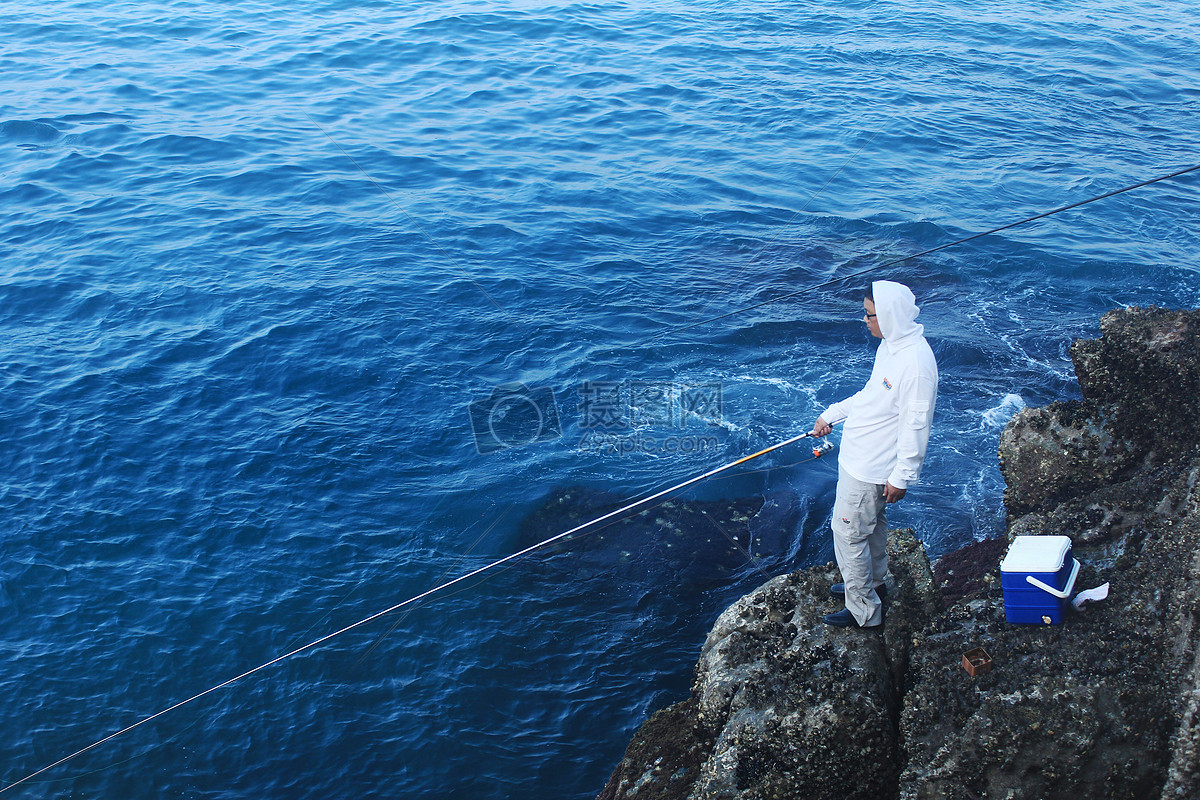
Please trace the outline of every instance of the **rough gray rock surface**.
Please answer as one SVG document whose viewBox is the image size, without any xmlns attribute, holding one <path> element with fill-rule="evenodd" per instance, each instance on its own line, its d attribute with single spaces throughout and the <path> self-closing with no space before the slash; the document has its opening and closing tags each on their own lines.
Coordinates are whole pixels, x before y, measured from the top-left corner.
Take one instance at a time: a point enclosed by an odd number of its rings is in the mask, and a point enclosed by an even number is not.
<svg viewBox="0 0 1200 800">
<path fill-rule="evenodd" d="M 941 606 L 924 551 L 910 531 L 892 532 L 888 544 L 892 570 L 888 612 L 881 630 L 830 629 L 820 619 L 841 606 L 827 591 L 839 577 L 831 565 L 779 576 L 725 610 L 716 621 L 702 649 L 690 699 L 654 716 L 637 734 L 600 798 L 693 798 L 697 800 L 804 797 L 873 800 L 893 794 L 899 769 L 897 729 L 903 685 L 913 636 Z M 863 764 L 878 765 L 880 769 L 863 770 Z"/>
<path fill-rule="evenodd" d="M 1070 348 L 1083 399 L 1019 412 L 1000 436 L 999 456 L 1007 487 L 1004 497 L 1012 534 L 1049 532 L 1056 528 L 1076 529 L 1085 541 L 1097 541 L 1123 534 L 1139 525 L 1160 501 L 1166 486 L 1195 463 L 1200 439 L 1200 312 L 1134 308 L 1111 311 L 1101 319 L 1101 339 L 1076 341 Z"/>
<path fill-rule="evenodd" d="M 1126 308 L 1103 316 L 1100 339 L 1079 341 L 1071 348 L 1083 399 L 1020 412 L 1003 432 L 999 451 L 1011 534 L 1069 534 L 1081 563 L 1080 588 L 1110 582 L 1110 600 L 1068 614 L 1063 626 L 1014 626 L 1005 622 L 999 572 L 1002 543 L 981 543 L 944 558 L 935 583 L 919 544 L 909 533 L 892 535 L 894 591 L 884 632 L 830 631 L 821 626 L 820 615 L 837 607 L 823 594 L 837 572 L 825 566 L 774 579 L 722 613 L 705 643 L 690 699 L 655 716 L 640 729 L 601 798 L 858 798 L 1051 800 L 1055 798 L 1200 798 L 1200 312 Z M 993 671 L 972 679 L 961 666 L 963 652 L 981 645 L 993 656 Z M 939 588 L 950 602 L 944 611 Z"/>
<path fill-rule="evenodd" d="M 898 795 L 903 798 L 1006 798 L 1034 800 L 1054 798 L 1153 798 L 1167 785 L 1172 751 L 1179 751 L 1176 783 L 1186 789 L 1180 797 L 1196 797 L 1195 760 L 1183 752 L 1196 741 L 1195 718 L 1181 734 L 1181 700 L 1189 690 L 1196 695 L 1196 634 L 1192 629 L 1197 611 L 1195 554 L 1200 532 L 1194 520 L 1156 528 L 1110 564 L 1108 558 L 1078 547 L 1076 553 L 1085 564 L 1080 579 L 1086 588 L 1106 581 L 1111 584 L 1110 600 L 1069 615 L 1064 625 L 1049 627 L 1013 626 L 1005 622 L 1000 582 L 954 606 L 919 634 L 913 652 L 901 726 L 905 765 Z M 991 672 L 973 679 L 957 664 L 966 650 L 983 645 L 996 664 Z"/>
<path fill-rule="evenodd" d="M 1006 426 L 999 448 L 1011 534 L 1069 534 L 1081 563 L 1080 589 L 1110 582 L 1111 598 L 1048 629 L 1006 624 L 997 561 L 990 565 L 993 578 L 922 630 L 914 648 L 901 726 L 905 763 L 899 786 L 901 798 L 1105 798 L 1200 797 L 1195 754 L 1200 737 L 1200 663 L 1197 659 L 1196 617 L 1200 609 L 1200 495 L 1196 489 L 1200 463 L 1200 415 L 1195 406 L 1200 388 L 1200 313 L 1129 308 L 1104 315 L 1100 340 L 1078 340 L 1071 349 L 1084 400 L 1022 411 Z M 995 670 L 979 679 L 949 667 L 966 649 L 982 645 L 993 655 Z"/>
</svg>

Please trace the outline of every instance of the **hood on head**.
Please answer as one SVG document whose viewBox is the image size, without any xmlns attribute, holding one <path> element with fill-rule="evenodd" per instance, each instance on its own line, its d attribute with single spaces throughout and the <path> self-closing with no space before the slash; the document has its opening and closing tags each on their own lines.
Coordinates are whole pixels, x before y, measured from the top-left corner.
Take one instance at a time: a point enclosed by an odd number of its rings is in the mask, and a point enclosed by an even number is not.
<svg viewBox="0 0 1200 800">
<path fill-rule="evenodd" d="M 878 323 L 884 339 L 893 342 L 910 336 L 923 334 L 923 326 L 914 322 L 920 311 L 912 291 L 906 286 L 896 282 L 880 280 L 872 282 L 872 290 Z"/>
</svg>

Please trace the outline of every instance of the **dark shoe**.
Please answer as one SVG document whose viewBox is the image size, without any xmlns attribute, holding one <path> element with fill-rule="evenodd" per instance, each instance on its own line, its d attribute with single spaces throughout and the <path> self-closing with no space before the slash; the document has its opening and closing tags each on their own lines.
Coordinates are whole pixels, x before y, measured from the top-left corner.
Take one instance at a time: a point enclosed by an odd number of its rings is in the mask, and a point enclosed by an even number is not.
<svg viewBox="0 0 1200 800">
<path fill-rule="evenodd" d="M 840 599 L 845 597 L 845 588 L 844 583 L 836 583 L 831 586 L 829 590 L 830 595 Z M 880 584 L 875 588 L 881 602 L 886 601 L 887 591 L 886 584 Z"/>
<path fill-rule="evenodd" d="M 859 628 L 864 627 L 859 625 L 849 610 L 850 609 L 844 609 L 838 612 L 824 616 L 823 621 L 825 624 L 838 627 Z M 873 628 L 878 626 L 869 626 Z"/>
</svg>

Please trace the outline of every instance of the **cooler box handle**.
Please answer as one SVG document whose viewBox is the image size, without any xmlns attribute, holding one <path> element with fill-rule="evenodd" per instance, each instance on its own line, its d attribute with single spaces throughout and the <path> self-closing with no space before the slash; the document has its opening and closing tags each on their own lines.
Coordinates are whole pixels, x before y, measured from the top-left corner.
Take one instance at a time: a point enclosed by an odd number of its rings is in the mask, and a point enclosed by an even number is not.
<svg viewBox="0 0 1200 800">
<path fill-rule="evenodd" d="M 1064 599 L 1070 596 L 1080 568 L 1080 563 L 1077 559 L 1073 559 L 1074 564 L 1069 578 L 1063 590 L 1056 589 L 1031 575 L 1026 575 L 1026 581 L 1031 584 L 1044 591 L 1061 599 Z"/>
</svg>

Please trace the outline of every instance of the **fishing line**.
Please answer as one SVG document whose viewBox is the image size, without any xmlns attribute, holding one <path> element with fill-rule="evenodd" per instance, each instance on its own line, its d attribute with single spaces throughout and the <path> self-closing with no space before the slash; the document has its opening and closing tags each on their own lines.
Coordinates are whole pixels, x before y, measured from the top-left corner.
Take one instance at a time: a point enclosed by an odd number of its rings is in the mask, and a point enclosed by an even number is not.
<svg viewBox="0 0 1200 800">
<path fill-rule="evenodd" d="M 752 555 L 738 540 L 721 525 L 706 511 L 701 508 L 700 513 L 707 520 L 722 534 L 727 538 L 742 555 L 746 558 L 747 562 L 760 572 L 765 578 L 769 580 L 773 577 L 760 565 L 759 560 Z M 748 533 L 748 537 L 753 535 Z"/>
<path fill-rule="evenodd" d="M 295 647 L 300 642 L 305 640 L 314 629 L 323 624 L 332 617 L 333 613 L 343 605 L 364 585 L 370 582 L 364 577 L 356 583 L 331 607 L 327 608 L 323 616 L 311 624 L 301 633 L 293 637 L 288 647 Z M 450 495 L 442 494 L 425 515 L 426 520 L 431 519 L 433 515 Z"/>
<path fill-rule="evenodd" d="M 515 502 L 507 507 L 471 544 L 450 567 L 446 568 L 436 580 L 442 580 L 468 559 L 471 554 L 483 540 L 515 506 Z M 411 613 L 424 606 L 424 604 L 415 604 L 410 607 L 381 635 L 374 642 L 355 663 L 352 668 L 358 668 Z M 800 460 L 765 468 L 738 473 L 739 477 L 790 468 L 811 462 L 833 448 L 814 448 L 812 456 Z M 736 548 L 767 577 L 772 577 L 759 567 L 755 558 L 741 546 L 737 539 L 708 516 L 707 512 L 701 511 Z M 611 520 L 602 525 L 598 525 L 575 538 L 581 538 L 591 535 L 636 515 Z M 464 586 L 453 592 L 444 592 L 439 595 L 444 598 L 457 595 L 474 588 L 485 581 Z M 637 515 L 643 515 L 663 505 L 668 500 L 664 500 L 640 509 Z M 341 606 L 358 587 L 357 586 L 338 603 L 337 607 Z M 733 476 L 724 476 L 716 480 L 723 480 Z M 315 622 L 305 633 L 317 626 Z M 330 618 L 331 611 L 322 620 Z"/>
<path fill-rule="evenodd" d="M 742 477 L 776 471 L 782 469 L 787 469 L 811 462 L 817 458 L 817 455 L 812 457 L 774 466 L 740 472 L 735 476 L 728 476 L 717 480 L 724 480 L 730 477 Z"/>
<path fill-rule="evenodd" d="M 452 572 L 459 568 L 489 533 L 497 527 L 501 521 L 516 504 L 515 500 L 498 516 L 485 529 L 458 558 L 457 560 L 443 571 L 437 580 L 442 581 Z M 414 606 L 399 616 L 396 620 L 360 657 L 353 665 L 352 669 L 359 667 L 382 643 L 389 636 L 407 619 L 410 613 L 416 610 L 420 606 Z"/>
<path fill-rule="evenodd" d="M 1189 173 L 1200 169 L 1200 165 L 1195 165 L 1044 212 L 942 245 L 881 263 L 849 274 L 818 283 L 784 295 L 723 314 L 666 330 L 643 340 L 643 344 L 713 322 L 739 315 L 759 308 L 876 271 L 886 267 L 935 253 L 977 239 L 1048 217 L 1101 200 Z"/>
<path fill-rule="evenodd" d="M 769 580 L 772 576 L 763 569 L 760 564 L 760 559 L 754 556 L 731 534 L 727 531 L 713 518 L 701 508 L 700 513 L 714 525 L 745 557 L 748 563 L 752 564 L 755 568 Z M 812 457 L 787 464 L 739 473 L 738 478 L 747 475 L 773 471 L 777 469 L 787 468 L 810 462 L 833 450 L 832 444 L 814 448 Z"/>
<path fill-rule="evenodd" d="M 3 793 L 129 732 L 184 706 L 295 656 L 398 610 L 416 603 L 496 568 L 514 561 L 539 549 L 589 528 L 594 532 L 598 523 L 605 522 L 646 504 L 789 445 L 815 435 L 810 430 L 715 468 L 612 511 L 443 583 L 277 657 L 207 689 L 113 733 L 18 780 L 0 788 Z"/>
<path fill-rule="evenodd" d="M 31 781 L 30 785 L 48 786 L 52 784 L 61 784 L 76 781 L 94 775 L 100 774 L 141 759 L 172 744 L 179 739 L 188 731 L 196 727 L 203 720 L 198 716 L 191 724 L 184 726 L 165 739 L 148 746 L 142 751 L 118 761 L 80 773 L 59 778 L 47 778 L 37 781 Z"/>
<path fill-rule="evenodd" d="M 636 516 L 642 516 L 666 504 L 670 500 L 664 497 L 652 505 L 644 505 L 653 499 L 660 496 L 656 495 L 625 507 L 611 513 L 618 514 L 627 509 L 637 508 L 637 513 L 631 513 L 627 516 L 608 520 L 602 524 L 596 524 L 605 519 L 611 514 L 606 514 L 568 532 L 580 531 L 580 527 L 588 527 L 588 529 L 578 533 L 572 538 L 578 540 L 593 535 Z M 812 456 L 798 461 L 757 470 L 750 470 L 738 473 L 737 476 L 725 476 L 716 480 L 722 480 L 734 477 L 739 477 L 793 467 L 810 462 L 834 449 L 833 444 L 825 444 L 814 448 Z M 734 546 L 741 550 L 748 560 L 754 560 L 753 556 L 743 549 L 739 542 L 708 516 L 707 512 L 700 509 L 700 513 L 710 520 L 731 542 Z M 453 596 L 474 588 L 488 579 L 484 578 L 477 583 L 462 587 L 453 592 L 444 592 L 439 595 L 443 598 Z M 748 458 L 755 458 L 769 450 L 752 455 Z M 511 569 L 516 565 L 510 564 L 500 572 Z M 419 605 L 409 609 L 406 614 L 423 606 Z M 784 442 L 776 447 L 782 447 L 789 442 Z M 537 545 L 545 544 L 551 540 L 547 540 Z M 725 469 L 732 466 L 732 464 L 720 469 Z M 676 489 L 685 485 L 680 484 Z M 465 560 L 465 556 L 458 561 Z M 451 570 L 447 570 L 445 574 Z"/>
</svg>

